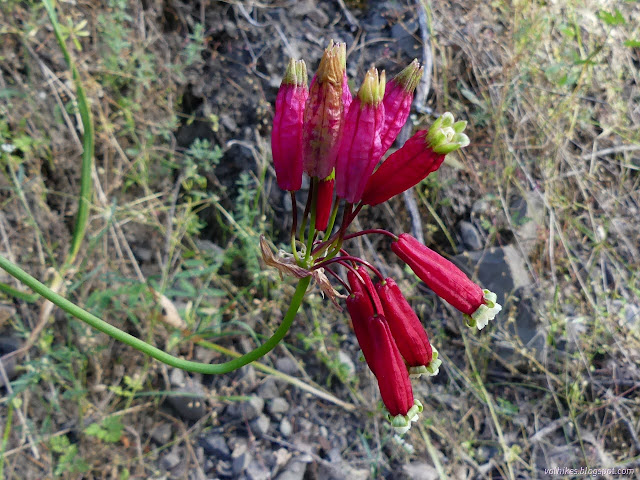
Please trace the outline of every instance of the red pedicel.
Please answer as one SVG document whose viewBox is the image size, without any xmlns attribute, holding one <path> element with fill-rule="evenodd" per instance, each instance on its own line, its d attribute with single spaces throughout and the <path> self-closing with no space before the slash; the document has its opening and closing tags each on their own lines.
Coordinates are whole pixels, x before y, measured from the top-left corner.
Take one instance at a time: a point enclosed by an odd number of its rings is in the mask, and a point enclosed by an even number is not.
<svg viewBox="0 0 640 480">
<path fill-rule="evenodd" d="M 316 219 L 315 226 L 316 230 L 321 231 L 326 230 L 331 213 L 331 209 L 333 201 L 333 195 L 335 178 L 334 171 L 330 176 L 318 182 L 318 189 L 316 201 Z"/>
</svg>

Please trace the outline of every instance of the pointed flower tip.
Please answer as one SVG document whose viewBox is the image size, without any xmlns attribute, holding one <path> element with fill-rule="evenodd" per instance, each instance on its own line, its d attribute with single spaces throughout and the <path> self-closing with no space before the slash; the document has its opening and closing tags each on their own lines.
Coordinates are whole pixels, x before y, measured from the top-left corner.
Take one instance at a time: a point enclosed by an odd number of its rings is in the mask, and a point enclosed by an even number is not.
<svg viewBox="0 0 640 480">
<path fill-rule="evenodd" d="M 414 404 L 408 411 L 406 415 L 399 414 L 395 416 L 388 415 L 388 419 L 397 434 L 401 435 L 407 432 L 410 428 L 412 423 L 417 421 L 419 419 L 419 415 L 423 410 L 423 406 L 418 399 L 414 400 Z"/>
<path fill-rule="evenodd" d="M 341 85 L 343 80 L 344 72 L 346 68 L 346 45 L 342 43 L 331 40 L 329 45 L 325 50 L 317 72 L 317 79 L 320 83 L 329 82 L 335 85 Z"/>
<path fill-rule="evenodd" d="M 384 70 L 380 73 L 373 66 L 366 74 L 362 84 L 358 93 L 358 96 L 362 103 L 365 104 L 376 106 L 383 100 L 386 83 L 386 75 Z"/>
<path fill-rule="evenodd" d="M 465 315 L 465 319 L 468 326 L 472 328 L 476 326 L 478 330 L 482 330 L 502 309 L 501 305 L 497 303 L 497 295 L 487 289 L 483 290 L 484 297 L 484 304 L 480 305 L 476 311 L 470 315 Z"/>
<path fill-rule="evenodd" d="M 300 86 L 307 87 L 307 74 L 306 65 L 304 60 L 296 60 L 291 58 L 287 66 L 282 82 L 283 85 L 289 85 Z"/>
<path fill-rule="evenodd" d="M 415 59 L 397 75 L 393 78 L 393 82 L 401 86 L 407 92 L 412 94 L 415 90 L 422 77 L 423 69 L 417 59 Z"/>
<path fill-rule="evenodd" d="M 460 121 L 456 122 L 453 116 L 450 112 L 446 112 L 436 120 L 427 133 L 425 140 L 436 153 L 445 155 L 459 149 L 469 145 L 470 141 L 467 135 L 463 133 L 467 123 L 466 121 Z"/>
</svg>

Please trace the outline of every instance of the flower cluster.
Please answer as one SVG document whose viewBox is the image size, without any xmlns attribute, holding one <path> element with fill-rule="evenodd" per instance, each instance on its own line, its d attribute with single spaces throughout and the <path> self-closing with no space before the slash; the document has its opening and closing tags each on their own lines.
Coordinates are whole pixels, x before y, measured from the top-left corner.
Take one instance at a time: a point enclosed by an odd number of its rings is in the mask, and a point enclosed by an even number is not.
<svg viewBox="0 0 640 480">
<path fill-rule="evenodd" d="M 405 433 L 424 407 L 413 395 L 411 378 L 437 374 L 441 362 L 421 322 L 393 279 L 384 277 L 375 267 L 345 250 L 344 243 L 352 238 L 367 234 L 384 234 L 392 239 L 391 250 L 411 268 L 436 294 L 463 313 L 468 325 L 482 329 L 501 309 L 494 294 L 474 283 L 456 266 L 406 233 L 399 235 L 376 229 L 347 234 L 349 227 L 363 207 L 377 205 L 414 186 L 439 168 L 447 154 L 467 145 L 470 139 L 463 133 L 467 122 L 455 120 L 449 112 L 441 115 L 428 130 L 420 130 L 376 168 L 407 120 L 415 90 L 422 76 L 422 69 L 416 59 L 387 84 L 385 74 L 371 67 L 354 98 L 347 83 L 345 44 L 330 43 L 308 88 L 305 62 L 293 60 L 289 62 L 277 97 L 272 136 L 272 153 L 279 187 L 292 193 L 293 217 L 291 236 L 292 254 L 281 252 L 275 257 L 264 239 L 261 244 L 265 261 L 282 272 L 300 278 L 312 276 L 333 301 L 344 296 L 355 334 L 366 362 L 377 379 L 381 397 L 392 425 L 398 432 Z M 295 192 L 301 188 L 304 173 L 312 180 L 302 222 L 298 227 Z M 332 288 L 326 272 L 342 285 L 347 295 L 342 295 Z M 346 281 L 335 270 L 336 266 L 346 269 Z M 341 209 L 343 221 L 335 223 Z"/>
</svg>

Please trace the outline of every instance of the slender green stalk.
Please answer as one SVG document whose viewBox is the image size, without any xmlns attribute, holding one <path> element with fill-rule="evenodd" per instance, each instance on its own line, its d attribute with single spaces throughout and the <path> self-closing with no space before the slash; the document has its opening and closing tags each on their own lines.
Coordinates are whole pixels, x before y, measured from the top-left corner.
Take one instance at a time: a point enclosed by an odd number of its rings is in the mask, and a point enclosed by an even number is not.
<svg viewBox="0 0 640 480">
<path fill-rule="evenodd" d="M 0 292 L 2 292 L 24 301 L 31 303 L 35 302 L 40 297 L 36 294 L 29 294 L 16 289 L 4 283 L 0 282 Z"/>
<path fill-rule="evenodd" d="M 340 406 L 348 411 L 354 411 L 357 407 L 350 403 L 343 401 L 318 387 L 305 382 L 259 362 L 255 362 L 253 365 L 255 369 L 283 380 L 301 389 L 328 401 Z M 241 354 L 211 342 L 204 340 L 199 340 L 197 344 L 226 355 L 238 358 Z"/>
<path fill-rule="evenodd" d="M 117 328 L 86 311 L 54 292 L 36 279 L 2 256 L 0 256 L 0 267 L 42 296 L 68 313 L 98 330 L 168 365 L 188 371 L 206 374 L 214 374 L 227 373 L 237 369 L 263 356 L 274 348 L 284 337 L 288 331 L 303 300 L 304 296 L 312 277 L 301 278 L 294 293 L 289 307 L 281 324 L 271 337 L 262 345 L 256 349 L 240 357 L 224 363 L 214 365 L 184 360 L 171 355 Z"/>
<path fill-rule="evenodd" d="M 54 33 L 66 61 L 71 70 L 76 89 L 78 108 L 84 130 L 82 142 L 83 146 L 79 200 L 76 221 L 73 233 L 71 248 L 64 265 L 69 266 L 73 263 L 83 241 L 86 231 L 92 194 L 92 185 L 91 176 L 94 154 L 94 128 L 87 98 L 76 66 L 66 46 L 57 18 L 55 10 L 50 0 L 41 0 L 50 18 Z"/>
<path fill-rule="evenodd" d="M 6 449 L 6 445 L 8 444 L 9 437 L 11 430 L 12 425 L 13 407 L 13 402 L 9 400 L 8 405 L 8 410 L 6 419 L 6 423 L 2 439 L 2 444 L 0 447 L 0 478 L 4 478 L 3 474 L 4 466 L 4 462 L 5 458 L 4 453 Z"/>
</svg>

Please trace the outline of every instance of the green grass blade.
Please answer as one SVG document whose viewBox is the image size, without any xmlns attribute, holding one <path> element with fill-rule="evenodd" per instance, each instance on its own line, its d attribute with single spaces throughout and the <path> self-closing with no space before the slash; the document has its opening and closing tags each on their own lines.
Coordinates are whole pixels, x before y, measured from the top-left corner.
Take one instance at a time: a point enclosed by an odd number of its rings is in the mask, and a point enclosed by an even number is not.
<svg viewBox="0 0 640 480">
<path fill-rule="evenodd" d="M 82 140 L 83 148 L 81 171 L 81 182 L 77 215 L 73 235 L 71 247 L 64 265 L 69 265 L 73 263 L 85 236 L 92 194 L 91 173 L 94 155 L 94 128 L 87 98 L 77 68 L 66 46 L 57 17 L 55 10 L 50 0 L 41 0 L 49 16 L 57 40 L 66 61 L 72 73 L 72 77 L 76 87 L 77 103 L 84 131 Z"/>
</svg>

